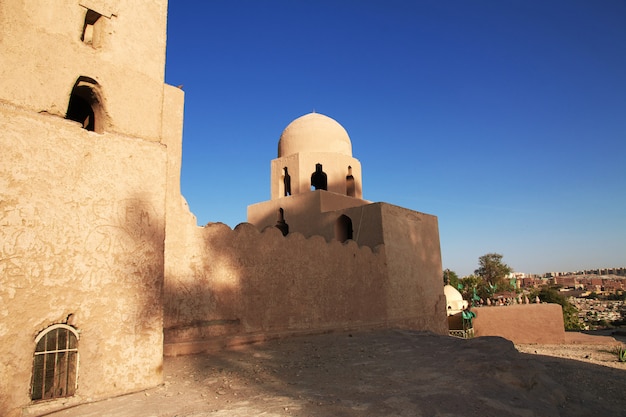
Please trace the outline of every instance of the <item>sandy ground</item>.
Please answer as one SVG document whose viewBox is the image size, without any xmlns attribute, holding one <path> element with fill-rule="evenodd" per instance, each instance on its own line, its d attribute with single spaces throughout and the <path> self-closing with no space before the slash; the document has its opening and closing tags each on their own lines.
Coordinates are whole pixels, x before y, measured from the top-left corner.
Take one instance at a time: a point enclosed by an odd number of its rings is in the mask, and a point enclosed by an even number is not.
<svg viewBox="0 0 626 417">
<path fill-rule="evenodd" d="M 470 417 L 503 416 L 543 417 L 626 416 L 626 363 L 618 362 L 615 344 L 565 345 L 513 345 L 510 341 L 496 337 L 484 337 L 467 340 L 406 330 L 389 330 L 357 333 L 337 333 L 270 341 L 211 354 L 165 358 L 164 384 L 154 389 L 47 414 L 56 417 L 98 417 L 131 416 L 147 417 L 296 416 L 325 417 L 388 416 L 466 416 Z"/>
</svg>

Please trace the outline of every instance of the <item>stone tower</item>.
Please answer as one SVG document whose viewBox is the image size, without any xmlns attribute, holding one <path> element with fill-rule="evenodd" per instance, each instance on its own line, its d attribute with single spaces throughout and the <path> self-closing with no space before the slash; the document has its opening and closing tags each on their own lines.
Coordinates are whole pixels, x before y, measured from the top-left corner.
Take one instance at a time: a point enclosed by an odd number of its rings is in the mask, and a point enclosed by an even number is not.
<svg viewBox="0 0 626 417">
<path fill-rule="evenodd" d="M 169 174 L 175 177 L 180 161 L 176 159 L 182 136 L 183 92 L 164 83 L 167 1 L 68 0 L 37 2 L 30 0 L 0 1 L 0 168 L 0 415 L 39 414 L 48 410 L 155 386 L 162 381 L 162 298 L 166 201 Z"/>
</svg>

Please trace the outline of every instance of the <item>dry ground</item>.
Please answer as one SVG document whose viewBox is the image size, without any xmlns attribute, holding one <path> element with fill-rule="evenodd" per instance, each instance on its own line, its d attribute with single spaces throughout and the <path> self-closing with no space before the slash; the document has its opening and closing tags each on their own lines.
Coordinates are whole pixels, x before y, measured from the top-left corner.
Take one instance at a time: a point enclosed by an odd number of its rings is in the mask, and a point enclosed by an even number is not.
<svg viewBox="0 0 626 417">
<path fill-rule="evenodd" d="M 404 330 L 388 330 L 356 333 L 336 333 L 271 341 L 210 354 L 165 358 L 165 384 L 150 390 L 48 414 L 55 417 L 106 417 L 129 416 L 149 417 L 296 416 L 323 417 L 390 416 L 464 416 L 468 417 L 507 416 L 539 417 L 626 416 L 626 363 L 618 362 L 614 345 L 528 345 L 515 347 L 510 341 L 496 337 L 485 337 L 468 340 Z"/>
</svg>

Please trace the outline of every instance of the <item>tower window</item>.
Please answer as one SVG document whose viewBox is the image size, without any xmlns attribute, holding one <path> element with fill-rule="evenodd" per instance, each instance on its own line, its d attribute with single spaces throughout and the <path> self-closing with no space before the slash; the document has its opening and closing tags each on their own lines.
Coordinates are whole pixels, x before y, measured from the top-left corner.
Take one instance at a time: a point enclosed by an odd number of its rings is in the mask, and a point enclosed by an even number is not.
<svg viewBox="0 0 626 417">
<path fill-rule="evenodd" d="M 98 85 L 96 81 L 87 77 L 79 77 L 72 90 L 65 119 L 76 121 L 80 123 L 84 129 L 101 133 L 103 132 L 102 107 L 97 92 Z"/>
<path fill-rule="evenodd" d="M 58 324 L 50 327 L 37 336 L 33 364 L 33 374 L 31 394 L 31 400 L 44 400 L 71 396 L 75 394 L 77 380 L 78 360 L 78 335 L 73 327 L 62 324 Z"/>
<path fill-rule="evenodd" d="M 283 180 L 284 192 L 284 196 L 288 196 L 291 195 L 291 178 L 287 167 L 284 167 L 284 175 Z"/>
<path fill-rule="evenodd" d="M 81 39 L 84 43 L 90 45 L 95 48 L 100 46 L 101 37 L 101 33 L 102 19 L 100 14 L 92 10 L 87 10 L 86 12 Z"/>
<path fill-rule="evenodd" d="M 315 190 L 327 190 L 327 174 L 323 172 L 322 168 L 322 164 L 317 163 L 315 172 L 311 175 L 311 188 Z"/>
<path fill-rule="evenodd" d="M 352 167 L 348 165 L 348 174 L 346 177 L 346 195 L 351 197 L 355 197 L 356 195 L 356 191 L 354 175 L 353 177 L 352 172 Z"/>
</svg>

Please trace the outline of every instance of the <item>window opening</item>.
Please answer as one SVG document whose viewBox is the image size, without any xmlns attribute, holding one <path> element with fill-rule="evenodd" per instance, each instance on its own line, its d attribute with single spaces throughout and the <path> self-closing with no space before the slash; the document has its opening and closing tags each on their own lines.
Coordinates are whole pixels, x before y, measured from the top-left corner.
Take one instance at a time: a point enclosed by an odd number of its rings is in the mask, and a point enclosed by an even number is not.
<svg viewBox="0 0 626 417">
<path fill-rule="evenodd" d="M 317 163 L 315 172 L 311 175 L 311 188 L 314 190 L 327 190 L 327 174 L 322 171 L 322 164 Z"/>
<path fill-rule="evenodd" d="M 87 9 L 85 17 L 81 39 L 84 43 L 90 45 L 95 48 L 100 46 L 100 27 L 102 22 L 100 14 L 92 10 Z"/>
<path fill-rule="evenodd" d="M 284 212 L 283 208 L 279 208 L 278 220 L 275 226 L 277 228 L 282 232 L 283 236 L 286 236 L 289 232 L 289 225 L 285 222 L 284 217 Z"/>
<path fill-rule="evenodd" d="M 353 239 L 353 234 L 352 221 L 349 217 L 345 215 L 341 215 L 335 222 L 335 234 L 336 240 L 341 241 L 339 242 L 344 242 L 348 240 Z"/>
<path fill-rule="evenodd" d="M 57 324 L 40 333 L 35 341 L 36 345 L 33 363 L 33 376 L 31 394 L 31 400 L 44 400 L 71 396 L 75 394 L 77 380 L 78 358 L 78 334 L 72 327 L 62 324 Z"/>
<path fill-rule="evenodd" d="M 291 178 L 288 172 L 288 168 L 284 166 L 284 175 L 283 179 L 284 191 L 284 196 L 288 196 L 291 195 Z"/>
<path fill-rule="evenodd" d="M 96 91 L 97 85 L 96 81 L 87 77 L 79 77 L 71 92 L 66 115 L 66 119 L 72 120 L 80 123 L 84 129 L 101 133 L 103 132 L 101 113 L 101 104 Z"/>
<path fill-rule="evenodd" d="M 352 174 L 352 167 L 348 165 L 348 174 L 346 177 L 346 195 L 351 197 L 355 197 L 356 193 L 355 180 Z"/>
</svg>

